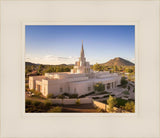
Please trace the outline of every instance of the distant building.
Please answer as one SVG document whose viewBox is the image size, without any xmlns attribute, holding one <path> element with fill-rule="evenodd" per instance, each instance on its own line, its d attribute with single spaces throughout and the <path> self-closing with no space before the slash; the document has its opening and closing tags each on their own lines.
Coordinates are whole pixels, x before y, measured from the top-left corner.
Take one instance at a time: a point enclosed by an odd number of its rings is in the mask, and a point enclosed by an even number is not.
<svg viewBox="0 0 160 138">
<path fill-rule="evenodd" d="M 30 76 L 29 79 L 29 88 L 31 89 L 35 89 L 35 90 L 40 92 L 45 96 L 47 96 L 49 94 L 57 95 L 65 93 L 75 94 L 82 95 L 89 93 L 93 91 L 94 91 L 94 86 L 95 84 L 100 82 L 104 84 L 105 86 L 105 91 L 109 90 L 107 89 L 112 89 L 116 87 L 120 84 L 120 81 L 121 77 L 116 73 L 109 73 L 109 71 L 101 72 L 94 72 L 90 67 L 90 66 L 89 62 L 86 62 L 86 58 L 85 58 L 83 46 L 83 41 L 82 44 L 81 52 L 80 56 L 79 61 L 76 62 L 73 69 L 72 68 L 71 72 L 56 73 L 45 73 L 45 75 L 43 76 Z"/>
</svg>

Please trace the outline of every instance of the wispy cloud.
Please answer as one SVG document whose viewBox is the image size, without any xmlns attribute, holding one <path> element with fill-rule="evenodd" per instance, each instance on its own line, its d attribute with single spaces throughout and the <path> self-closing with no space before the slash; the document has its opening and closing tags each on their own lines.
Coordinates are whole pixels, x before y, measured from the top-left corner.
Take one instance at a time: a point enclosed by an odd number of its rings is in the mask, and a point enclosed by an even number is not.
<svg viewBox="0 0 160 138">
<path fill-rule="evenodd" d="M 132 62 L 135 63 L 135 58 L 133 58 L 129 60 Z"/>
<path fill-rule="evenodd" d="M 62 57 L 50 55 L 46 55 L 42 57 L 27 57 L 26 55 L 25 61 L 36 63 L 45 64 L 51 64 L 55 65 L 60 64 L 74 64 L 77 59 L 78 61 L 78 57 L 71 57 L 73 56 L 66 57 Z"/>
<path fill-rule="evenodd" d="M 59 64 L 74 64 L 77 60 L 78 62 L 79 57 L 71 57 L 73 56 L 64 57 L 60 56 L 46 55 L 42 57 L 33 57 L 30 55 L 29 55 L 25 57 L 25 61 L 30 62 L 42 64 L 58 65 Z M 87 58 L 87 61 L 91 62 L 89 63 L 91 64 L 100 63 L 104 63 L 110 60 L 112 58 L 98 58 L 100 59 L 94 58 Z M 133 63 L 135 63 L 135 58 L 130 58 L 132 59 L 127 58 L 123 58 L 130 61 Z"/>
</svg>

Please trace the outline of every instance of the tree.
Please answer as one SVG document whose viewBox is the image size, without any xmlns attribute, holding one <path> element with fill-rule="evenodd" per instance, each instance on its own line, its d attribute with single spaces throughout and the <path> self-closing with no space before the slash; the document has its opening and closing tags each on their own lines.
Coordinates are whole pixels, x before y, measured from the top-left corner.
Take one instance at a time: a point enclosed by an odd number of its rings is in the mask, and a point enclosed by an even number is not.
<svg viewBox="0 0 160 138">
<path fill-rule="evenodd" d="M 130 90 L 130 86 L 128 86 L 128 92 Z"/>
<path fill-rule="evenodd" d="M 135 103 L 132 101 L 128 102 L 125 104 L 125 110 L 132 112 L 135 112 Z"/>
<path fill-rule="evenodd" d="M 122 86 L 126 86 L 128 82 L 125 77 L 122 77 L 121 80 L 121 84 Z"/>
<path fill-rule="evenodd" d="M 57 106 L 53 108 L 48 111 L 49 112 L 61 112 L 62 111 L 62 107 Z"/>
<path fill-rule="evenodd" d="M 49 110 L 52 105 L 53 104 L 49 101 L 46 101 L 44 104 L 45 109 L 48 110 Z"/>
<path fill-rule="evenodd" d="M 53 68 L 52 67 L 48 67 L 44 73 L 49 73 L 53 72 Z"/>
<path fill-rule="evenodd" d="M 78 94 L 74 93 L 76 94 L 71 94 L 70 93 L 69 98 L 78 98 Z"/>
<path fill-rule="evenodd" d="M 113 112 L 111 111 L 113 111 L 113 107 L 117 104 L 116 98 L 111 96 L 111 94 L 107 100 L 107 103 L 109 107 L 109 111 Z"/>
<path fill-rule="evenodd" d="M 62 94 L 60 95 L 58 95 L 59 100 L 60 99 L 64 99 L 66 97 Z"/>
<path fill-rule="evenodd" d="M 116 72 L 118 71 L 118 67 L 116 66 L 113 67 L 115 73 Z"/>
<path fill-rule="evenodd" d="M 61 69 L 58 67 L 56 67 L 56 72 L 61 72 Z"/>
<path fill-rule="evenodd" d="M 76 105 L 80 105 L 80 99 L 77 99 L 76 101 Z"/>
<path fill-rule="evenodd" d="M 130 73 L 134 72 L 132 71 L 134 70 L 130 68 L 126 68 L 125 71 L 125 72 Z"/>
<path fill-rule="evenodd" d="M 94 90 L 97 91 L 99 91 L 100 92 L 105 90 L 105 85 L 100 82 L 101 83 L 96 83 L 94 86 Z"/>
<path fill-rule="evenodd" d="M 38 67 L 38 71 L 37 69 L 38 74 L 42 74 L 42 71 L 44 67 L 44 65 L 40 64 Z"/>
<path fill-rule="evenodd" d="M 66 72 L 70 72 L 70 68 L 67 67 L 63 70 Z"/>
<path fill-rule="evenodd" d="M 35 67 L 33 66 L 35 65 L 31 65 L 31 70 L 33 71 Z"/>
<path fill-rule="evenodd" d="M 119 66 L 118 70 L 121 71 L 123 70 L 123 67 L 121 66 Z"/>
<path fill-rule="evenodd" d="M 108 66 L 104 66 L 104 71 L 109 71 Z"/>
<path fill-rule="evenodd" d="M 48 93 L 47 98 L 54 98 L 54 96 L 51 92 L 51 94 L 49 94 Z"/>
<path fill-rule="evenodd" d="M 104 69 L 105 68 L 101 65 L 97 63 L 93 65 L 93 70 L 98 71 L 103 71 Z"/>
<path fill-rule="evenodd" d="M 33 104 L 32 103 L 32 101 L 28 99 L 26 99 L 25 104 L 25 106 Z"/>
</svg>

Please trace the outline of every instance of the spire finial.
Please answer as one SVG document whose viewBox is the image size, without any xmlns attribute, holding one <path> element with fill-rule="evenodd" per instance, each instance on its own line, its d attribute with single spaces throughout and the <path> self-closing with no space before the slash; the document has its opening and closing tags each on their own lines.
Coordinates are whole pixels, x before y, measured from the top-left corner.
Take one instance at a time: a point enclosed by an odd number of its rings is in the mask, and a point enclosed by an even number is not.
<svg viewBox="0 0 160 138">
<path fill-rule="evenodd" d="M 82 39 L 82 44 L 81 53 L 81 57 L 84 57 L 84 52 L 83 45 L 83 41 Z"/>
</svg>

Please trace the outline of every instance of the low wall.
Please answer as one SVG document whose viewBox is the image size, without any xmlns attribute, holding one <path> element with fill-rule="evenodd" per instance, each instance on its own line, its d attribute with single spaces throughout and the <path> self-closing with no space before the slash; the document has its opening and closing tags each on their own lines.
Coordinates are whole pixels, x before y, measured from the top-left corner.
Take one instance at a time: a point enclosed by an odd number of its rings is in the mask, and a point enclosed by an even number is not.
<svg viewBox="0 0 160 138">
<path fill-rule="evenodd" d="M 105 111 L 110 112 L 109 110 L 109 106 L 108 105 L 98 101 L 93 100 L 93 102 L 94 106 Z M 126 113 L 131 113 L 131 112 L 124 110 L 120 110 L 116 107 L 113 107 L 113 112 L 117 112 Z"/>
<path fill-rule="evenodd" d="M 107 111 L 107 107 L 109 106 L 101 102 L 93 100 L 93 102 L 94 106 L 101 109 L 105 111 Z"/>
<path fill-rule="evenodd" d="M 109 106 L 108 105 L 98 101 L 93 100 L 93 102 L 94 106 L 103 110 L 109 112 Z M 119 109 L 117 107 L 113 107 L 113 110 L 116 111 Z"/>
<path fill-rule="evenodd" d="M 69 105 L 76 104 L 77 99 L 75 98 L 73 99 L 62 99 L 64 100 L 60 99 L 48 99 L 54 104 L 60 104 Z M 89 104 L 93 103 L 91 98 L 79 98 L 80 102 L 80 104 Z"/>
</svg>

